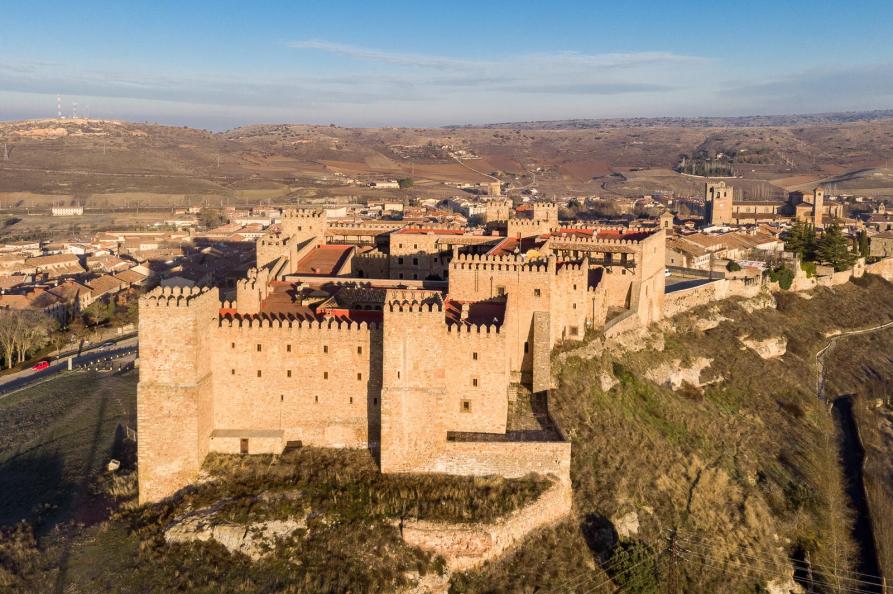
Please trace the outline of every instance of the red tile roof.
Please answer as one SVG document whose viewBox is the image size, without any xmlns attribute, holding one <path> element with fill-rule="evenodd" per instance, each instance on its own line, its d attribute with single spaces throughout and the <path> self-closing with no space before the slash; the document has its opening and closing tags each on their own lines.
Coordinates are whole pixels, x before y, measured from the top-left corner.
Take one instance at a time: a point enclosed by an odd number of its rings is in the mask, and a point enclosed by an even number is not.
<svg viewBox="0 0 893 594">
<path fill-rule="evenodd" d="M 344 245 L 325 245 L 318 246 L 312 250 L 298 262 L 295 272 L 296 274 L 305 275 L 334 276 L 340 271 L 347 259 L 353 247 Z"/>
</svg>

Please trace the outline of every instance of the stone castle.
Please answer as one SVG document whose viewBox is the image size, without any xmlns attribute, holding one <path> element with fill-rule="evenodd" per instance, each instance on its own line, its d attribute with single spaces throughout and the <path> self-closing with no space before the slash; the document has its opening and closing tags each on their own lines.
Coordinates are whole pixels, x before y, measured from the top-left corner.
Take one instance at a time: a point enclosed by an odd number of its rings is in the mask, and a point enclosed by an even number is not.
<svg viewBox="0 0 893 594">
<path fill-rule="evenodd" d="M 140 301 L 140 378 L 138 392 L 139 501 L 160 500 L 195 480 L 207 453 L 281 453 L 289 443 L 338 448 L 370 448 L 384 472 L 425 472 L 516 477 L 535 472 L 569 481 L 570 446 L 548 418 L 547 399 L 551 383 L 550 354 L 555 344 L 583 339 L 586 330 L 651 323 L 663 316 L 665 230 L 560 225 L 556 205 L 541 202 L 518 214 L 508 200 L 498 199 L 486 210 L 487 231 L 432 227 L 399 227 L 369 223 L 328 222 L 323 211 L 284 210 L 279 231 L 257 240 L 256 265 L 236 286 L 234 295 L 209 288 L 157 288 Z"/>
</svg>

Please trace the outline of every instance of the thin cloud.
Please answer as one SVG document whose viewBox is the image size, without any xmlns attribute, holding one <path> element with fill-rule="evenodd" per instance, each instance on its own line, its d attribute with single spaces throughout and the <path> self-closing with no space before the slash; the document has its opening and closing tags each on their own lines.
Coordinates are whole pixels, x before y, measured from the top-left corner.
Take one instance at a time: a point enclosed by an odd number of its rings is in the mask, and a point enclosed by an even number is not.
<svg viewBox="0 0 893 594">
<path fill-rule="evenodd" d="M 482 63 L 431 55 L 395 52 L 361 47 L 319 40 L 288 41 L 287 46 L 296 49 L 311 49 L 344 56 L 363 61 L 380 62 L 399 65 L 440 69 L 457 68 L 480 65 Z"/>
<path fill-rule="evenodd" d="M 710 63 L 710 59 L 703 57 L 686 55 L 660 51 L 632 52 L 613 52 L 597 54 L 589 54 L 572 51 L 564 51 L 549 53 L 521 54 L 491 61 L 470 60 L 427 54 L 394 52 L 321 40 L 300 40 L 286 43 L 286 46 L 294 49 L 310 49 L 343 56 L 362 61 L 377 62 L 423 68 L 446 69 L 491 69 L 515 66 L 558 67 L 578 67 L 607 69 L 632 68 L 640 66 L 660 64 L 677 64 Z"/>
</svg>

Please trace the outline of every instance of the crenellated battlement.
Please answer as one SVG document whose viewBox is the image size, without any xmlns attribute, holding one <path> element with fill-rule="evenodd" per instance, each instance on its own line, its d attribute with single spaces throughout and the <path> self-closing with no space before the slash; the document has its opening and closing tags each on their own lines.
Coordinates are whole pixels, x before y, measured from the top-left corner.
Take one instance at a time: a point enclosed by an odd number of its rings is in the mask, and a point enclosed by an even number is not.
<svg viewBox="0 0 893 594">
<path fill-rule="evenodd" d="M 489 270 L 513 272 L 527 272 L 542 273 L 549 272 L 556 262 L 552 258 L 533 260 L 527 260 L 524 256 L 511 254 L 502 256 L 498 255 L 478 254 L 459 254 L 450 261 L 450 270 Z"/>
<path fill-rule="evenodd" d="M 140 299 L 140 304 L 145 307 L 188 307 L 204 295 L 210 295 L 211 289 L 208 287 L 157 287 L 144 295 Z"/>
<path fill-rule="evenodd" d="M 284 209 L 281 214 L 282 219 L 300 219 L 304 218 L 323 219 L 326 217 L 325 211 L 316 209 L 300 208 L 291 208 L 289 209 Z"/>
<path fill-rule="evenodd" d="M 463 322 L 447 322 L 447 335 L 453 337 L 470 337 L 474 336 L 483 337 L 498 337 L 500 334 L 501 326 L 497 324 L 475 324 Z"/>
<path fill-rule="evenodd" d="M 442 313 L 444 310 L 444 303 L 441 293 L 436 291 L 416 290 L 408 290 L 390 289 L 386 291 L 385 304 L 387 311 L 394 313 L 429 313 L 438 312 Z"/>
<path fill-rule="evenodd" d="M 264 314 L 241 314 L 237 313 L 219 315 L 217 328 L 241 330 L 264 329 L 286 329 L 302 331 L 353 332 L 366 332 L 379 329 L 381 325 L 375 322 L 360 321 L 321 317 L 317 318 L 297 318 L 283 315 L 279 316 Z"/>
</svg>

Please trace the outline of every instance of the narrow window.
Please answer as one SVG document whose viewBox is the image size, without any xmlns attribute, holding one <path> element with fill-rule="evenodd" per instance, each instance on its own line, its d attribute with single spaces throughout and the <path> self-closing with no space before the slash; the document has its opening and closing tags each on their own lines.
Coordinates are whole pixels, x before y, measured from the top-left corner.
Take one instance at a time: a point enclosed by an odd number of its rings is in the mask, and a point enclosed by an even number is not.
<svg viewBox="0 0 893 594">
<path fill-rule="evenodd" d="M 573 286 L 573 290 L 577 290 L 577 286 L 575 283 Z"/>
<path fill-rule="evenodd" d="M 540 297 L 541 295 L 541 289 L 537 288 L 535 288 L 534 291 L 534 296 L 536 297 Z"/>
<path fill-rule="evenodd" d="M 256 347 L 257 352 L 261 352 L 262 351 L 262 347 L 261 344 L 257 344 Z"/>
<path fill-rule="evenodd" d="M 478 387 L 478 379 L 473 377 L 472 382 L 473 387 Z"/>
<path fill-rule="evenodd" d="M 287 377 L 292 377 L 292 370 L 288 369 L 290 370 L 287 370 Z"/>
<path fill-rule="evenodd" d="M 418 258 L 413 258 L 413 265 L 418 265 L 419 262 Z"/>
<path fill-rule="evenodd" d="M 284 402 L 284 395 L 281 394 L 280 397 L 280 401 L 283 402 Z"/>
<path fill-rule="evenodd" d="M 572 309 L 576 309 L 577 308 L 577 304 L 575 303 L 572 304 Z M 647 293 L 647 286 L 646 288 L 646 295 Z"/>
<path fill-rule="evenodd" d="M 402 265 L 404 262 L 404 261 L 403 257 L 398 257 L 398 264 Z"/>
<path fill-rule="evenodd" d="M 286 347 L 287 352 L 291 352 L 291 344 L 287 344 L 287 349 Z"/>
<path fill-rule="evenodd" d="M 357 373 L 357 380 L 362 380 L 362 373 Z"/>
<path fill-rule="evenodd" d="M 328 379 L 329 375 L 327 371 L 323 373 L 323 377 L 324 379 Z"/>
<path fill-rule="evenodd" d="M 350 397 L 349 399 L 349 403 L 352 404 L 353 404 L 353 397 Z"/>
<path fill-rule="evenodd" d="M 477 352 L 473 352 L 473 360 L 478 360 L 478 354 Z"/>
<path fill-rule="evenodd" d="M 262 377 L 262 372 L 261 370 L 257 370 L 257 377 L 260 378 Z"/>
<path fill-rule="evenodd" d="M 397 378 L 400 379 L 401 375 L 400 371 L 397 371 Z"/>
<path fill-rule="evenodd" d="M 377 405 L 378 404 L 378 400 L 377 398 L 373 398 L 373 405 Z"/>
<path fill-rule="evenodd" d="M 231 369 L 231 375 L 235 375 L 235 369 Z"/>
<path fill-rule="evenodd" d="M 358 346 L 357 349 L 357 354 L 362 354 L 362 346 Z"/>
<path fill-rule="evenodd" d="M 249 446 L 248 441 L 250 441 L 246 438 L 241 438 L 240 441 L 240 453 L 243 454 L 248 454 L 249 452 Z"/>
<path fill-rule="evenodd" d="M 471 404 L 469 400 L 462 400 L 461 403 L 461 412 L 466 413 L 470 413 L 471 411 Z"/>
<path fill-rule="evenodd" d="M 323 351 L 324 353 L 328 353 L 328 346 L 326 345 L 323 346 Z"/>
<path fill-rule="evenodd" d="M 234 349 L 235 347 L 235 342 L 232 342 L 231 344 L 231 348 Z"/>
<path fill-rule="evenodd" d="M 318 403 L 319 402 L 318 397 L 318 395 L 314 397 L 315 399 L 315 403 Z"/>
<path fill-rule="evenodd" d="M 530 343 L 526 342 L 524 344 L 524 351 L 525 353 L 529 353 L 529 344 Z"/>
<path fill-rule="evenodd" d="M 497 295 L 500 296 L 504 296 L 505 294 L 505 287 L 503 286 L 498 286 L 497 289 Z"/>
</svg>

